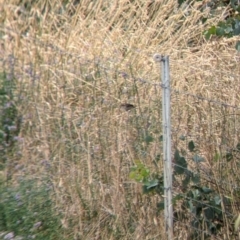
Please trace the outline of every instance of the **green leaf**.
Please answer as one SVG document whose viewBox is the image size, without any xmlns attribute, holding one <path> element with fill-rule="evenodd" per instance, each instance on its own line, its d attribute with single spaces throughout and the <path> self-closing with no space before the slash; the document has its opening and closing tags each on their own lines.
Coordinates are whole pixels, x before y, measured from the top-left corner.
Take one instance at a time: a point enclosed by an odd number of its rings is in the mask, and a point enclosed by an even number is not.
<svg viewBox="0 0 240 240">
<path fill-rule="evenodd" d="M 193 152 L 195 148 L 195 145 L 193 141 L 190 141 L 188 144 L 188 148 L 190 152 Z"/>
<path fill-rule="evenodd" d="M 138 182 L 142 182 L 143 180 L 143 176 L 135 172 L 130 172 L 129 177 L 129 178 Z"/>
<path fill-rule="evenodd" d="M 147 188 L 147 186 L 146 185 L 142 185 L 142 190 L 143 194 L 148 194 L 154 191 L 155 188 Z"/>
<path fill-rule="evenodd" d="M 211 28 L 204 32 L 204 35 L 207 40 L 209 40 L 211 36 L 212 35 L 216 35 L 216 28 L 217 27 L 213 26 Z"/>
<path fill-rule="evenodd" d="M 216 29 L 216 33 L 214 33 L 218 36 L 220 36 L 220 37 L 225 35 L 225 29 L 221 27 L 217 27 Z"/>
<path fill-rule="evenodd" d="M 144 139 L 147 144 L 148 144 L 154 141 L 154 138 L 150 135 L 149 135 L 144 138 L 146 139 Z"/>
<path fill-rule="evenodd" d="M 187 163 L 184 157 L 180 157 L 176 162 L 174 166 L 174 171 L 175 169 L 176 174 L 180 174 L 180 175 L 184 173 L 187 168 Z"/>
<path fill-rule="evenodd" d="M 145 182 L 144 185 L 148 188 L 146 189 L 156 188 L 154 187 L 158 186 L 159 182 L 158 179 L 154 179 L 148 182 Z"/>
<path fill-rule="evenodd" d="M 206 187 L 202 187 L 202 191 L 206 194 L 212 193 L 214 191 L 211 189 Z"/>
<path fill-rule="evenodd" d="M 236 19 L 235 18 L 233 31 L 234 35 L 239 35 L 240 33 L 240 21 Z"/>
<path fill-rule="evenodd" d="M 192 182 L 195 184 L 199 184 L 200 182 L 200 175 L 198 174 L 194 174 L 192 177 Z"/>
<path fill-rule="evenodd" d="M 196 188 L 195 190 L 192 190 L 193 195 L 193 199 L 198 200 L 200 200 L 198 199 L 202 196 L 201 195 L 200 191 L 197 186 L 195 186 Z M 194 187 L 194 186 L 193 186 L 193 187 Z"/>
<path fill-rule="evenodd" d="M 208 31 L 210 34 L 215 35 L 216 33 L 216 27 L 214 26 L 212 26 Z"/>
<path fill-rule="evenodd" d="M 193 194 L 191 189 L 190 191 L 188 191 L 186 195 L 187 195 L 187 197 L 191 199 L 192 197 L 193 199 Z"/>
<path fill-rule="evenodd" d="M 203 25 L 208 19 L 209 18 L 204 17 L 201 19 Z"/>
<path fill-rule="evenodd" d="M 206 40 L 209 40 L 211 36 L 212 35 L 208 32 L 210 31 L 204 31 L 203 34 Z"/>
<path fill-rule="evenodd" d="M 221 201 L 221 197 L 218 195 L 214 197 L 214 201 L 216 205 L 220 205 Z"/>
<path fill-rule="evenodd" d="M 233 159 L 233 155 L 232 152 L 228 152 L 227 154 L 226 152 L 226 158 L 227 162 L 229 162 Z"/>
<path fill-rule="evenodd" d="M 227 26 L 224 30 L 226 34 L 228 34 L 233 32 L 233 28 L 231 26 Z"/>
<path fill-rule="evenodd" d="M 204 162 L 205 160 L 203 157 L 196 155 L 193 156 L 193 161 L 196 163 Z"/>
<path fill-rule="evenodd" d="M 189 171 L 191 170 L 185 169 L 184 174 L 185 172 L 185 177 L 182 181 L 182 186 L 185 188 L 189 185 L 191 178 L 192 180 L 193 172 Z"/>
<path fill-rule="evenodd" d="M 164 202 L 163 201 L 158 203 L 157 202 L 157 207 L 160 211 L 163 210 L 164 210 Z"/>
<path fill-rule="evenodd" d="M 180 158 L 180 155 L 178 150 L 176 150 L 174 154 L 174 159 L 176 163 Z"/>
<path fill-rule="evenodd" d="M 215 215 L 215 212 L 213 208 L 209 207 L 205 208 L 203 209 L 205 210 L 203 210 L 205 218 L 210 221 L 214 219 Z"/>
<path fill-rule="evenodd" d="M 136 161 L 136 166 L 132 167 L 131 168 L 129 176 L 129 178 L 138 182 L 142 182 L 147 181 L 148 177 L 149 178 L 150 174 L 150 170 L 147 167 L 146 168 L 144 164 L 139 161 Z"/>
<path fill-rule="evenodd" d="M 187 187 L 188 186 L 191 179 L 190 175 L 187 175 L 182 182 L 183 187 Z"/>
<path fill-rule="evenodd" d="M 187 169 L 185 171 L 185 175 L 190 177 L 191 179 L 193 176 L 193 172 Z"/>
<path fill-rule="evenodd" d="M 159 141 L 162 142 L 163 140 L 163 136 L 162 134 L 159 138 Z"/>
<path fill-rule="evenodd" d="M 177 175 L 182 175 L 184 173 L 184 169 L 177 165 L 174 165 L 174 173 Z"/>
<path fill-rule="evenodd" d="M 187 170 L 187 163 L 184 157 L 181 157 L 178 150 L 176 150 L 174 154 L 174 163 L 175 161 L 174 169 L 176 174 L 183 174 L 185 170 L 186 168 Z"/>
<path fill-rule="evenodd" d="M 181 157 L 177 163 L 183 168 L 187 168 L 187 163 L 184 157 Z"/>
</svg>

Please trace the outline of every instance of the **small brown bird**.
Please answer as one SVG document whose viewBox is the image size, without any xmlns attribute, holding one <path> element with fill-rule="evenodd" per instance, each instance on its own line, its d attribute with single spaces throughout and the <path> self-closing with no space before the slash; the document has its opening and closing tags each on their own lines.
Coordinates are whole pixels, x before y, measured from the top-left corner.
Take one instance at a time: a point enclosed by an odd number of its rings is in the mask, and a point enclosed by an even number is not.
<svg viewBox="0 0 240 240">
<path fill-rule="evenodd" d="M 125 104 L 121 104 L 120 107 L 120 108 L 125 110 L 126 111 L 132 110 L 132 109 L 136 107 L 132 104 L 126 103 Z"/>
</svg>

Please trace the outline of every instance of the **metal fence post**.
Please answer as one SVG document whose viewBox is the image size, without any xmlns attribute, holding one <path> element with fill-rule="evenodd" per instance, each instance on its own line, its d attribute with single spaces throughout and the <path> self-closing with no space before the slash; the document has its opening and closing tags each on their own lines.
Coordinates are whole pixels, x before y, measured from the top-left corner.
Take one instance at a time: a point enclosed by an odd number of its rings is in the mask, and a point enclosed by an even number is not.
<svg viewBox="0 0 240 240">
<path fill-rule="evenodd" d="M 170 88 L 169 65 L 169 56 L 162 56 L 158 54 L 154 54 L 154 60 L 157 62 L 161 62 L 162 84 L 161 83 L 162 89 L 162 103 L 163 137 L 163 150 L 164 172 L 164 208 L 165 220 L 166 232 L 168 240 L 173 240 L 173 219 L 172 196 L 172 169 L 171 146 L 171 126 L 170 103 Z"/>
</svg>

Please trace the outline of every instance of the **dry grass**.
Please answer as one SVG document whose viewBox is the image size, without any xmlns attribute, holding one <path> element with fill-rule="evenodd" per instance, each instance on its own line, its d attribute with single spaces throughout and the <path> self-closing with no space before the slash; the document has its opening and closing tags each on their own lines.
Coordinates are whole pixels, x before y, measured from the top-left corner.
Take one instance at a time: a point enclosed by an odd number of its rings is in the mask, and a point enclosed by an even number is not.
<svg viewBox="0 0 240 240">
<path fill-rule="evenodd" d="M 161 171 L 161 164 L 154 165 L 153 161 L 162 149 L 156 140 L 148 146 L 143 140 L 149 133 L 157 139 L 161 134 L 161 89 L 152 84 L 142 83 L 141 78 L 156 84 L 159 80 L 159 71 L 151 56 L 157 52 L 170 55 L 172 87 L 177 91 L 189 93 L 235 106 L 239 106 L 240 57 L 234 50 L 234 39 L 224 39 L 207 42 L 203 39 L 202 32 L 209 25 L 221 19 L 221 15 L 212 18 L 205 25 L 199 20 L 207 12 L 198 10 L 198 6 L 190 6 L 184 9 L 177 9 L 177 1 L 126 1 L 97 1 L 85 0 L 78 4 L 68 3 L 64 5 L 61 0 L 47 1 L 37 1 L 27 6 L 28 1 L 12 1 L 2 5 L 1 28 L 1 54 L 6 62 L 10 55 L 14 56 L 14 63 L 3 66 L 9 72 L 14 64 L 14 73 L 18 80 L 19 93 L 22 97 L 18 107 L 24 118 L 21 135 L 24 140 L 21 144 L 21 158 L 18 163 L 33 177 L 48 176 L 54 185 L 56 208 L 62 215 L 62 225 L 64 229 L 63 239 L 162 239 L 164 235 L 164 224 L 162 215 L 157 212 L 156 204 L 159 200 L 157 196 L 143 196 L 141 186 L 129 180 L 129 169 L 137 159 L 143 162 L 154 172 Z M 174 133 L 174 146 L 178 146 L 178 137 L 182 134 L 198 142 L 200 151 L 204 155 L 216 178 L 224 178 L 226 182 L 236 183 L 238 172 L 235 166 L 227 167 L 223 173 L 218 162 L 212 160 L 215 152 L 226 151 L 226 147 L 219 149 L 223 144 L 223 134 L 230 148 L 235 146 L 238 141 L 239 122 L 238 118 L 239 110 L 197 99 L 188 95 L 173 93 L 172 110 Z M 132 103 L 137 108 L 127 112 L 119 108 L 121 103 Z M 185 231 L 182 229 L 176 234 L 186 239 Z M 21 170 L 16 170 L 14 176 L 22 176 Z M 235 168 L 234 175 L 230 172 Z M 226 120 L 230 114 L 235 114 Z M 232 165 L 238 164 L 233 160 Z"/>
</svg>

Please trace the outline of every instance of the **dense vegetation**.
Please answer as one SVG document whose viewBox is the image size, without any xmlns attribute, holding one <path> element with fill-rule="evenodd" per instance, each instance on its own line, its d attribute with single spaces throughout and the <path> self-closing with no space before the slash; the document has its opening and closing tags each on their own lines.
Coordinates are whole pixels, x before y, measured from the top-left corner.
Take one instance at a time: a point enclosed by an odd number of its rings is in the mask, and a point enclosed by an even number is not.
<svg viewBox="0 0 240 240">
<path fill-rule="evenodd" d="M 9 0 L 1 7 L 0 36 L 1 65 L 0 72 L 0 239 L 110 239 L 114 240 L 145 239 L 165 239 L 163 206 L 162 121 L 162 104 L 159 68 L 151 57 L 157 52 L 170 56 L 171 72 L 171 107 L 173 167 L 174 186 L 173 190 L 174 220 L 174 234 L 176 239 L 238 239 L 238 225 L 234 226 L 239 210 L 239 120 L 239 98 L 240 75 L 239 40 L 239 7 L 236 1 L 152 1 L 138 0 L 106 1 L 85 0 L 81 1 L 55 0 Z"/>
</svg>

